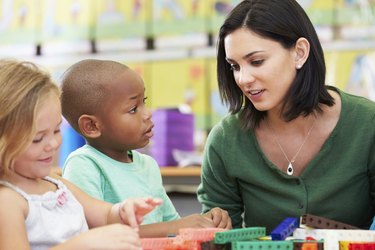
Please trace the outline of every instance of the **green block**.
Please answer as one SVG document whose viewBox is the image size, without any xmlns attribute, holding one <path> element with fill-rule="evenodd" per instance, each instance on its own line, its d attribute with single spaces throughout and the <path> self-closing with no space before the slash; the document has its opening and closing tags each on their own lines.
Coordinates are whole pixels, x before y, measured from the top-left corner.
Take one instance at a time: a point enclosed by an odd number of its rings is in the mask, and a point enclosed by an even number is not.
<svg viewBox="0 0 375 250">
<path fill-rule="evenodd" d="M 247 227 L 249 228 L 234 229 L 226 231 L 220 232 L 215 233 L 214 243 L 219 244 L 223 244 L 235 241 L 241 241 L 252 240 L 257 239 L 266 235 L 266 231 L 265 227 Z"/>
<path fill-rule="evenodd" d="M 232 242 L 232 250 L 293 250 L 293 242 L 289 241 L 239 241 L 235 242 Z"/>
</svg>

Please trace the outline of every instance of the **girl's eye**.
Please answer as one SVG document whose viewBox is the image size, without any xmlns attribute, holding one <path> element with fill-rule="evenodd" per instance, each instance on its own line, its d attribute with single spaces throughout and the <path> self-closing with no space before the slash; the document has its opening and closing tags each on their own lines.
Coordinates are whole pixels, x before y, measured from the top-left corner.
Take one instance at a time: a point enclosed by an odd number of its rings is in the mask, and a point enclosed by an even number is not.
<svg viewBox="0 0 375 250">
<path fill-rule="evenodd" d="M 239 66 L 234 64 L 230 64 L 230 69 L 233 71 L 239 71 Z"/>
<path fill-rule="evenodd" d="M 43 137 L 39 137 L 41 138 L 37 138 L 32 141 L 32 143 L 38 143 L 42 141 L 43 139 Z"/>
<path fill-rule="evenodd" d="M 54 131 L 54 134 L 57 134 L 61 132 L 61 131 L 62 130 L 58 129 Z"/>
</svg>

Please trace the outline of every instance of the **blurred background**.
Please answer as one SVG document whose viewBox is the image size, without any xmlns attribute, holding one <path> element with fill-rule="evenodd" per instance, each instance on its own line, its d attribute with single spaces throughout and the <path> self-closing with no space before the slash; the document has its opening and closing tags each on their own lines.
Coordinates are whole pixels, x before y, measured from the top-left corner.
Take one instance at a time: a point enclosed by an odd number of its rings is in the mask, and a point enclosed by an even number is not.
<svg viewBox="0 0 375 250">
<path fill-rule="evenodd" d="M 108 59 L 125 63 L 143 77 L 146 86 L 147 104 L 154 112 L 155 132 L 154 140 L 145 148 L 140 150 L 154 156 L 161 166 L 178 166 L 199 165 L 202 151 L 207 134 L 215 123 L 226 114 L 226 108 L 221 103 L 217 87 L 216 76 L 215 44 L 218 30 L 226 15 L 240 0 L 47 0 L 0 0 L 0 57 L 30 60 L 48 69 L 58 84 L 62 73 L 71 65 L 80 60 L 90 58 Z M 307 12 L 316 28 L 324 49 L 327 67 L 327 83 L 356 94 L 375 100 L 375 0 L 300 0 L 298 1 Z M 85 142 L 65 123 L 63 127 L 63 144 L 56 164 L 62 166 L 67 154 Z"/>
</svg>

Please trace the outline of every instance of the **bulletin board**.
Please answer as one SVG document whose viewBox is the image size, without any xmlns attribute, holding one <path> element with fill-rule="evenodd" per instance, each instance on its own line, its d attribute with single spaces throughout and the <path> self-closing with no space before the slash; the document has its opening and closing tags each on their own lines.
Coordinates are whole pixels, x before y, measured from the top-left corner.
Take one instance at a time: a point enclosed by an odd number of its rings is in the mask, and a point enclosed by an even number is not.
<svg viewBox="0 0 375 250">
<path fill-rule="evenodd" d="M 203 33 L 207 30 L 208 6 L 209 1 L 189 0 L 153 0 L 152 2 L 149 26 L 150 24 L 150 35 L 155 37 L 169 35 L 181 35 L 191 33 Z"/>
<path fill-rule="evenodd" d="M 207 100 L 208 90 L 206 83 L 206 68 L 204 59 L 182 59 L 184 60 L 158 61 L 148 63 L 150 81 L 147 85 L 151 86 L 151 96 L 150 94 L 151 104 L 153 109 L 162 108 L 175 108 L 184 104 L 190 106 L 192 111 L 195 115 L 196 128 L 204 128 L 206 125 L 206 118 L 209 110 Z"/>
<path fill-rule="evenodd" d="M 39 6 L 41 13 L 41 20 L 39 24 L 41 28 L 41 40 L 44 44 L 45 42 L 62 41 L 68 42 L 85 39 L 87 41 L 94 35 L 92 34 L 94 6 L 90 0 L 39 0 Z"/>
<path fill-rule="evenodd" d="M 39 18 L 37 4 L 37 0 L 4 0 L 0 2 L 0 44 L 32 43 L 34 43 L 37 39 L 39 30 L 38 27 Z"/>
<path fill-rule="evenodd" d="M 146 28 L 147 13 L 149 13 L 149 0 L 131 0 L 126 1 L 120 0 L 96 0 L 95 5 L 96 13 L 94 21 L 95 25 L 95 38 L 99 40 L 112 39 L 120 39 L 132 37 L 146 37 Z"/>
</svg>

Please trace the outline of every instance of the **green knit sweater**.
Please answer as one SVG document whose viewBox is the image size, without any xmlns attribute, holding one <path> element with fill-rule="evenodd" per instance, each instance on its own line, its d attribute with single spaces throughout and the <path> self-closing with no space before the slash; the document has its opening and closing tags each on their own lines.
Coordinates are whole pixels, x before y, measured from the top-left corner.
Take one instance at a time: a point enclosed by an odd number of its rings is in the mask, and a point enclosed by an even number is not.
<svg viewBox="0 0 375 250">
<path fill-rule="evenodd" d="M 364 98 L 351 95 L 337 90 L 341 96 L 342 102 L 342 108 L 339 120 L 331 135 L 324 144 L 319 152 L 311 161 L 299 177 L 289 176 L 280 170 L 265 156 L 260 147 L 253 131 L 245 131 L 240 128 L 238 115 L 230 115 L 226 117 L 212 129 L 207 140 L 202 167 L 202 182 L 197 191 L 199 200 L 203 206 L 203 212 L 217 206 L 225 209 L 229 212 L 234 227 L 240 227 L 261 226 L 266 227 L 268 233 L 272 230 L 287 217 L 298 217 L 307 213 L 324 217 L 367 229 L 370 226 L 375 210 L 375 103 Z"/>
</svg>

